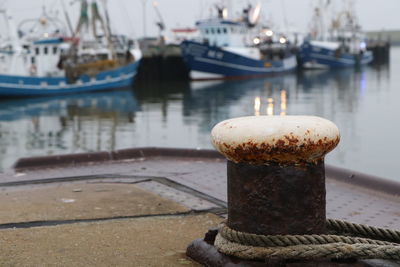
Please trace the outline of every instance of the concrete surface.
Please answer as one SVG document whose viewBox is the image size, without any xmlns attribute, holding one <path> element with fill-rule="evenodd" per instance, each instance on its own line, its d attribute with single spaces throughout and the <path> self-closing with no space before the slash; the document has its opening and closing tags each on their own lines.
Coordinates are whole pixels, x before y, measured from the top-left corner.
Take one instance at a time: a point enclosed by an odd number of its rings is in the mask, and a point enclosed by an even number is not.
<svg viewBox="0 0 400 267">
<path fill-rule="evenodd" d="M 159 217 L 130 219 L 88 223 L 80 223 L 47 227 L 42 227 L 23 229 L 0 230 L 0 266 L 200 266 L 185 256 L 186 247 L 191 241 L 203 235 L 206 228 L 216 225 L 221 220 L 218 216 L 211 214 Z"/>
<path fill-rule="evenodd" d="M 128 183 L 90 182 L 56 183 L 25 186 L 2 187 L 0 194 L 0 245 L 0 266 L 178 266 L 182 265 L 199 266 L 185 256 L 186 247 L 193 240 L 203 236 L 208 229 L 217 225 L 223 218 L 203 210 L 193 210 L 189 207 Z M 188 194 L 182 193 L 186 204 L 202 203 L 204 208 L 217 207 L 205 205 L 200 198 L 188 201 Z M 156 188 L 163 188 L 166 193 L 169 189 L 161 185 Z M 148 182 L 143 181 L 141 186 L 145 187 Z M 158 183 L 153 181 L 151 189 Z"/>
<path fill-rule="evenodd" d="M 62 185 L 64 184 L 36 186 L 31 188 L 4 188 L 0 195 L 0 224 L 39 221 L 68 220 L 77 220 L 116 217 L 124 217 L 145 215 L 166 214 L 170 214 L 188 212 L 189 208 L 183 206 L 177 203 L 141 189 L 136 186 L 131 184 L 93 183 L 89 184 L 83 183 L 77 183 L 69 185 Z"/>
</svg>

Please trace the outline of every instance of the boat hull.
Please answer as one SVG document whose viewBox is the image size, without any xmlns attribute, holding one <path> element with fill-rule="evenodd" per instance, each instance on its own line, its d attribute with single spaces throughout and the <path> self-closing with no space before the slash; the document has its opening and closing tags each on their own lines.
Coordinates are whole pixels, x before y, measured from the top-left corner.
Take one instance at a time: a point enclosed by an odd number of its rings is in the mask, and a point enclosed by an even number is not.
<svg viewBox="0 0 400 267">
<path fill-rule="evenodd" d="M 186 65 L 190 71 L 191 78 L 195 80 L 224 79 L 239 77 L 250 77 L 259 76 L 290 71 L 295 69 L 297 65 L 295 56 L 291 55 L 283 59 L 275 60 L 259 60 L 225 50 L 222 48 L 202 43 L 191 41 L 183 41 L 181 45 L 182 51 L 182 55 Z"/>
<path fill-rule="evenodd" d="M 66 77 L 45 77 L 23 76 L 4 75 L 0 74 L 0 96 L 32 96 L 51 95 L 96 91 L 125 87 L 129 86 L 132 84 L 138 68 L 139 61 L 134 62 L 111 70 L 101 72 L 92 77 L 84 75 L 79 77 L 79 79 L 74 83 L 68 83 Z"/>
<path fill-rule="evenodd" d="M 346 53 L 339 53 L 333 49 L 311 44 L 310 42 L 305 42 L 300 49 L 300 63 L 303 67 L 308 68 L 341 68 L 359 66 L 366 65 L 370 63 L 373 59 L 373 55 L 370 51 L 366 51 L 363 53 L 356 54 Z"/>
</svg>

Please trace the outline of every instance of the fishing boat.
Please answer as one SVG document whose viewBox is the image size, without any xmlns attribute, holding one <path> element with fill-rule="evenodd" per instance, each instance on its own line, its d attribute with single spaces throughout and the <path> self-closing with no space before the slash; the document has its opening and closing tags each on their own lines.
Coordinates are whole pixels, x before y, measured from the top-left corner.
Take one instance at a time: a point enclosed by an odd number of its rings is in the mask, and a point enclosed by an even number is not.
<svg viewBox="0 0 400 267">
<path fill-rule="evenodd" d="M 229 19 L 225 7 L 217 7 L 218 13 L 217 17 L 196 22 L 196 27 L 198 30 L 200 38 L 192 40 L 184 40 L 181 44 L 182 54 L 187 67 L 190 71 L 190 77 L 194 80 L 223 79 L 246 77 L 262 76 L 270 74 L 286 72 L 295 69 L 297 64 L 295 55 L 291 51 L 289 43 L 285 37 L 277 35 L 270 28 L 262 28 L 257 24 L 259 19 L 261 6 L 258 4 L 254 7 L 250 6 L 244 9 L 242 17 L 238 19 Z"/>
<path fill-rule="evenodd" d="M 134 42 L 122 35 L 117 35 L 111 32 L 106 5 L 104 4 L 101 10 L 96 0 L 89 5 L 86 0 L 81 0 L 81 11 L 77 27 L 74 31 L 69 22 L 67 28 L 58 17 L 49 15 L 44 8 L 42 14 L 38 19 L 22 21 L 17 28 L 5 9 L 0 12 L 4 19 L 7 30 L 7 38 L 3 38 L 0 44 L 0 96 L 26 96 L 47 95 L 93 91 L 104 90 L 129 86 L 133 82 L 141 57 L 141 52 L 136 46 Z M 67 21 L 70 22 L 67 12 L 65 12 Z M 104 15 L 100 15 L 102 10 Z"/>
<path fill-rule="evenodd" d="M 314 16 L 311 25 L 311 31 L 300 48 L 299 59 L 302 66 L 306 68 L 338 68 L 360 66 L 368 64 L 373 60 L 373 56 L 372 52 L 367 50 L 367 45 L 365 36 L 362 32 L 354 13 L 348 9 L 341 12 L 331 20 L 327 11 L 330 6 L 330 1 L 318 5 L 314 11 Z"/>
</svg>

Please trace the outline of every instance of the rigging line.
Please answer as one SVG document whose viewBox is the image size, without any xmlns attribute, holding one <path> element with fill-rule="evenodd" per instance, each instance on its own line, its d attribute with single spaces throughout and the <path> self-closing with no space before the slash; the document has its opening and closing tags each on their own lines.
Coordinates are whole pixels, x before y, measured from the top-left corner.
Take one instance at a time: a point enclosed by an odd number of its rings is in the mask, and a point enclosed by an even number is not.
<svg viewBox="0 0 400 267">
<path fill-rule="evenodd" d="M 286 13 L 285 0 L 281 0 L 282 11 L 284 22 L 286 32 L 288 32 L 289 31 L 288 26 L 287 16 Z"/>
<path fill-rule="evenodd" d="M 125 5 L 125 0 L 122 0 L 121 3 L 121 5 L 118 5 L 121 10 L 122 8 L 124 15 L 125 19 L 127 19 L 129 25 L 134 25 L 134 23 L 131 19 L 131 18 L 128 13 L 127 10 L 128 10 Z M 133 26 L 129 27 L 131 32 L 132 32 L 133 37 L 134 36 L 136 36 L 136 33 L 133 27 L 131 27 Z"/>
<path fill-rule="evenodd" d="M 70 17 L 67 10 L 65 6 L 65 4 L 63 0 L 59 0 L 61 4 L 63 13 L 67 22 L 67 25 L 71 35 L 72 36 L 74 35 L 74 31 L 72 25 Z"/>
</svg>

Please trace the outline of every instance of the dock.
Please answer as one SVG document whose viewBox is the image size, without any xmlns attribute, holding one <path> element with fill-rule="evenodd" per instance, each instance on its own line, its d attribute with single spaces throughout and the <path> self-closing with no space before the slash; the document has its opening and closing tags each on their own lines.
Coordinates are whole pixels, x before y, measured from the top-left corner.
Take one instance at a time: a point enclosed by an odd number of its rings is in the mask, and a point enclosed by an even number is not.
<svg viewBox="0 0 400 267">
<path fill-rule="evenodd" d="M 0 264 L 7 266 L 112 266 L 200 266 L 185 255 L 186 247 L 192 240 L 203 237 L 209 228 L 217 226 L 227 215 L 226 160 L 214 150 L 200 150 L 157 148 L 134 148 L 110 152 L 105 152 L 26 158 L 17 162 L 14 170 L 0 175 L 1 180 L 0 235 L 1 248 Z M 400 229 L 400 183 L 358 173 L 327 165 L 327 217 L 394 229 Z M 373 260 L 367 266 L 397 266 L 395 263 Z"/>
<path fill-rule="evenodd" d="M 139 65 L 137 77 L 138 82 L 161 81 L 166 81 L 189 80 L 189 72 L 184 62 L 180 51 L 180 47 L 176 45 L 155 45 L 147 47 L 144 51 L 143 57 L 141 60 L 141 64 Z"/>
<path fill-rule="evenodd" d="M 373 54 L 374 60 L 370 63 L 373 64 L 378 65 L 387 64 L 390 60 L 390 53 L 391 43 L 388 41 L 375 41 L 368 44 L 367 50 L 371 51 Z"/>
</svg>

